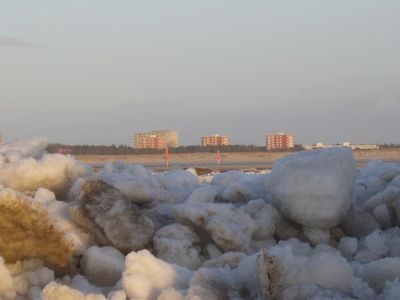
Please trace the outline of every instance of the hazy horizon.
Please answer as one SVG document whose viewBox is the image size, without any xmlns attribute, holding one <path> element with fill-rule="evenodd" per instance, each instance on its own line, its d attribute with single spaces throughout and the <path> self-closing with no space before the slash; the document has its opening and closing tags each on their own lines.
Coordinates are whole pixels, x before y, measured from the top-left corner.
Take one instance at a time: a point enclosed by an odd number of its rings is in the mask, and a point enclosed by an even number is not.
<svg viewBox="0 0 400 300">
<path fill-rule="evenodd" d="M 327 144 L 348 141 L 355 143 L 400 143 L 399 127 L 400 95 L 400 1 L 378 0 L 297 1 L 239 0 L 180 0 L 60 1 L 40 0 L 32 2 L 19 0 L 4 0 L 0 5 L 0 100 L 1 106 L 0 131 L 6 141 L 35 136 L 47 136 L 51 143 L 78 144 L 131 144 L 133 133 L 162 129 L 178 131 L 180 145 L 200 145 L 200 136 L 218 133 L 229 135 L 232 144 L 265 144 L 265 134 L 284 131 L 294 133 L 297 143 L 305 145 L 321 141 Z"/>
</svg>

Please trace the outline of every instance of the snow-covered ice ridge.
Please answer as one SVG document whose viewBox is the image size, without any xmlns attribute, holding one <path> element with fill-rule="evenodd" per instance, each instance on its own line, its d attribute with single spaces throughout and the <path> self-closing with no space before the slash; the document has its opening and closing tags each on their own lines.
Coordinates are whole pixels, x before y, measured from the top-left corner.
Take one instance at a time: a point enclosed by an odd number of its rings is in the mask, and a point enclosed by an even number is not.
<svg viewBox="0 0 400 300">
<path fill-rule="evenodd" d="M 194 170 L 176 170 L 154 174 L 141 166 L 114 162 L 106 165 L 100 173 L 68 156 L 46 153 L 47 140 L 41 137 L 0 146 L 0 299 L 139 299 L 364 299 L 400 299 L 400 164 L 375 161 L 360 169 L 356 169 L 351 149 L 344 148 L 310 151 L 297 153 L 276 162 L 270 174 L 234 171 L 198 176 Z"/>
</svg>

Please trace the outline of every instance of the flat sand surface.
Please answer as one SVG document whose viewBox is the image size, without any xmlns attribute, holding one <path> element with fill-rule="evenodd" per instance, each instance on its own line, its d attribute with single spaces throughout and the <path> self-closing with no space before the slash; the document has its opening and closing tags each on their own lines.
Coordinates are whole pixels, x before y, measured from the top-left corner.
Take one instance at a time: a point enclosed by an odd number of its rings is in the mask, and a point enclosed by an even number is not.
<svg viewBox="0 0 400 300">
<path fill-rule="evenodd" d="M 164 154 L 145 154 L 143 155 L 76 155 L 75 158 L 89 164 L 101 164 L 113 161 L 123 161 L 127 163 L 148 164 L 153 164 L 165 162 L 165 158 Z M 271 162 L 288 155 L 293 152 L 276 152 L 272 153 L 268 152 L 253 152 L 249 153 L 245 152 L 240 152 L 236 153 L 221 153 L 221 162 L 245 162 L 260 161 Z M 400 161 L 400 149 L 380 149 L 378 150 L 358 150 L 353 152 L 355 160 L 360 161 L 366 161 L 380 159 L 390 161 Z M 216 160 L 216 153 L 193 153 L 173 154 L 169 153 L 169 162 L 174 163 L 188 163 L 215 162 Z"/>
</svg>

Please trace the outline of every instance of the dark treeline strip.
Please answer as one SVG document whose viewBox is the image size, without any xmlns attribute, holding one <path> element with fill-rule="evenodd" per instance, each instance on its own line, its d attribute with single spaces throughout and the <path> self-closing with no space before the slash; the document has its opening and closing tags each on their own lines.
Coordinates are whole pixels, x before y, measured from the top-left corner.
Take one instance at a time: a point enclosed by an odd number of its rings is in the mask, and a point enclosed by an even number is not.
<svg viewBox="0 0 400 300">
<path fill-rule="evenodd" d="M 127 155 L 150 154 L 161 154 L 165 152 L 165 150 L 146 149 L 135 149 L 129 146 L 125 145 L 74 145 L 54 144 L 50 144 L 47 148 L 47 152 L 52 153 L 61 153 L 79 155 L 89 154 L 94 155 Z M 198 152 L 205 153 L 215 153 L 218 151 L 227 153 L 230 152 L 266 152 L 266 148 L 264 146 L 248 145 L 234 145 L 214 147 L 205 147 L 198 145 L 190 145 L 186 146 L 182 146 L 175 148 L 169 148 L 169 153 L 194 153 Z M 298 151 L 304 148 L 300 145 L 296 145 L 294 151 Z"/>
<path fill-rule="evenodd" d="M 400 144 L 396 144 L 392 143 L 391 144 L 385 143 L 378 146 L 383 149 L 400 149 Z"/>
</svg>

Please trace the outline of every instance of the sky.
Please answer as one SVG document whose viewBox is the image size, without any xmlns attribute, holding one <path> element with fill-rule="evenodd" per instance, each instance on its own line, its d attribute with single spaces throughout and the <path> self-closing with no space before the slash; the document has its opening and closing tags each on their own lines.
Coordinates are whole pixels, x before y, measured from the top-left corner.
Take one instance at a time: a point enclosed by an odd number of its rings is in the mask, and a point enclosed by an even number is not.
<svg viewBox="0 0 400 300">
<path fill-rule="evenodd" d="M 265 144 L 265 134 L 284 131 L 295 134 L 296 143 L 307 145 L 317 142 L 332 143 L 347 141 L 354 143 L 400 143 L 400 0 L 172 0 L 0 0 L 0 131 L 5 141 L 36 136 L 47 136 L 52 143 L 77 144 L 131 144 L 133 133 L 162 129 L 178 131 L 180 144 L 189 145 L 200 144 L 200 136 L 218 133 L 229 135 L 233 144 Z"/>
</svg>

